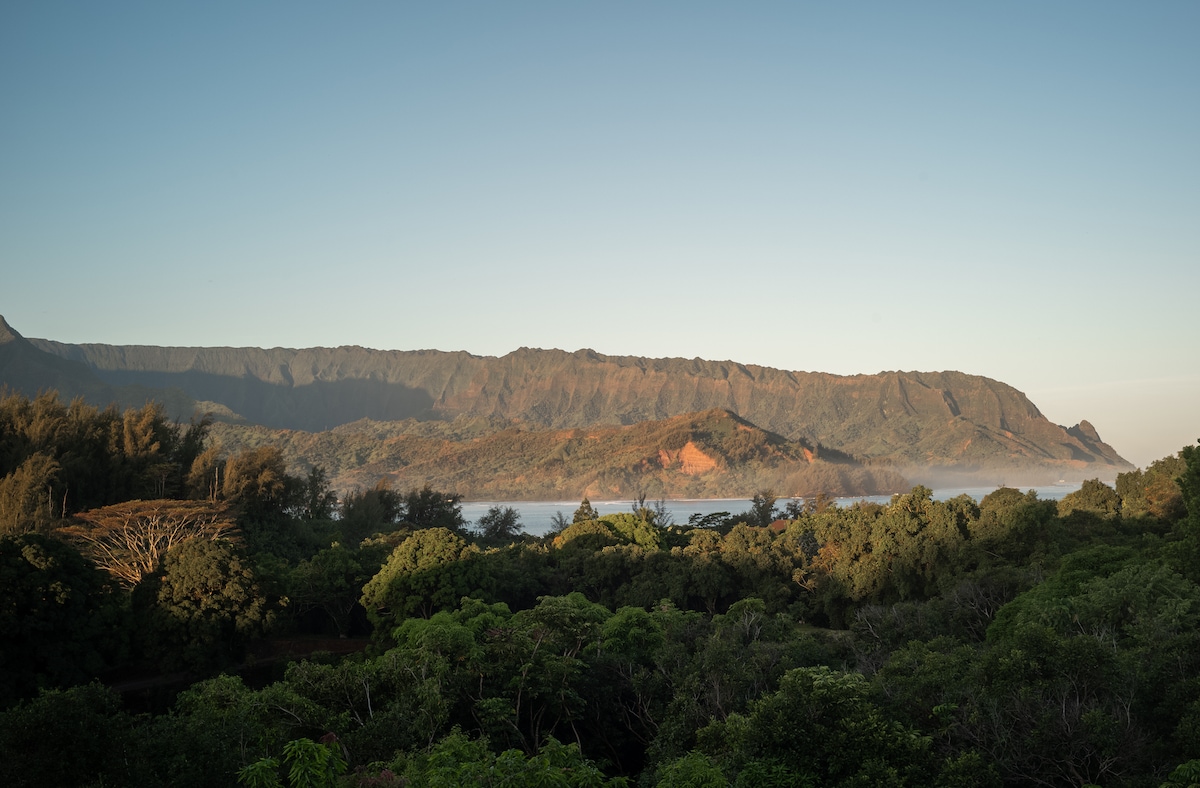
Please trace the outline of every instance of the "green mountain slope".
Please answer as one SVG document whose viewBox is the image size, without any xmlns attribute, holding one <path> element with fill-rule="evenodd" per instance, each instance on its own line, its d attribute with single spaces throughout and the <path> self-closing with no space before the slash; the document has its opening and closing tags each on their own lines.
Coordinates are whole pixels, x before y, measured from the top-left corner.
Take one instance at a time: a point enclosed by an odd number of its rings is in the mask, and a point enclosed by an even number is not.
<svg viewBox="0 0 1200 788">
<path fill-rule="evenodd" d="M 642 493 L 654 498 L 749 497 L 765 487 L 787 496 L 888 494 L 907 490 L 912 485 L 888 467 L 868 467 L 840 453 L 768 433 L 722 409 L 620 427 L 534 431 L 512 425 L 472 436 L 472 428 L 437 430 L 427 423 L 362 421 L 317 433 L 219 424 L 213 434 L 229 451 L 269 444 L 280 447 L 292 465 L 316 464 L 325 467 L 335 489 L 373 486 L 380 478 L 387 478 L 397 490 L 429 485 L 474 499 L 516 500 L 520 499 L 577 500 L 582 497 L 631 498 Z"/>
</svg>

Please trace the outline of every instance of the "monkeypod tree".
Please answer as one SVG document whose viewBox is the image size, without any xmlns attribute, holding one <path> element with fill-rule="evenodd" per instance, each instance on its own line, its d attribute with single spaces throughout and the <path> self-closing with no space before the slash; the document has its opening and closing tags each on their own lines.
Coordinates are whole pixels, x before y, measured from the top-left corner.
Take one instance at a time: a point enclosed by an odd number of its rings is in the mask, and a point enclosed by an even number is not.
<svg viewBox="0 0 1200 788">
<path fill-rule="evenodd" d="M 76 524 L 60 529 L 60 533 L 74 542 L 83 553 L 127 588 L 131 588 L 159 568 L 166 554 L 173 548 L 193 539 L 228 539 L 235 535 L 236 524 L 227 505 L 203 501 L 152 500 L 148 501 L 131 501 L 80 513 Z"/>
</svg>

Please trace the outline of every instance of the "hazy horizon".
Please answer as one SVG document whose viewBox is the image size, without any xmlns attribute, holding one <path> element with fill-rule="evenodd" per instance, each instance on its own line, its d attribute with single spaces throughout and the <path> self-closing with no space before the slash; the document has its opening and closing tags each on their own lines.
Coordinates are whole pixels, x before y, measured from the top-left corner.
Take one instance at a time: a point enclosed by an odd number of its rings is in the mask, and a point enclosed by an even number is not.
<svg viewBox="0 0 1200 788">
<path fill-rule="evenodd" d="M 1192 303 L 1200 287 L 1200 47 L 1200 5 L 1179 0 L 1143 5 L 1075 1 L 972 6 L 945 3 L 579 4 L 329 5 L 313 3 L 171 5 L 115 1 L 0 6 L 0 94 L 8 121 L 0 127 L 0 311 L 23 336 L 64 342 L 174 346 L 425 348 L 500 356 L 523 346 L 649 357 L 700 358 L 840 375 L 955 370 L 1000 380 L 1024 392 L 1050 421 L 1067 427 L 1085 419 L 1123 456 L 1140 468 L 1200 439 L 1200 329 Z"/>
</svg>

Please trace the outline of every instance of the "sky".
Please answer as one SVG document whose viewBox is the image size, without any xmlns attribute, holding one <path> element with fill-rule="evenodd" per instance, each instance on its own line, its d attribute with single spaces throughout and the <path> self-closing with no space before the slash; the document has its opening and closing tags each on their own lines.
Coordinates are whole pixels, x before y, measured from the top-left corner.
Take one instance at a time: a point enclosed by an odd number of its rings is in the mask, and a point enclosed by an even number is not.
<svg viewBox="0 0 1200 788">
<path fill-rule="evenodd" d="M 1024 392 L 1056 424 L 1088 420 L 1125 458 L 1142 467 L 1200 438 L 1200 3 L 1192 2 L 540 2 L 9 2 L 0 4 L 0 313 L 21 335 L 70 342 L 191 346 L 433 348 L 499 356 L 521 347 L 592 349 L 605 354 L 712 359 L 839 374 L 957 370 L 1001 380 Z"/>
</svg>

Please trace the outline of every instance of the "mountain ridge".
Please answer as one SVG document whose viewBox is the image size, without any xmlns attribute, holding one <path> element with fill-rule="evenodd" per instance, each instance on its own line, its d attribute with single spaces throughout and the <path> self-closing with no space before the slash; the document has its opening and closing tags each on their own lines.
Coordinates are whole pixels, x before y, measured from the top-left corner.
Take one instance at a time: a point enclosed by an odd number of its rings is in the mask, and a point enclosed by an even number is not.
<svg viewBox="0 0 1200 788">
<path fill-rule="evenodd" d="M 502 356 L 481 356 L 462 351 L 397 351 L 348 346 L 333 348 L 183 348 L 64 343 L 35 339 L 25 341 L 50 356 L 77 362 L 114 390 L 176 390 L 197 402 L 214 403 L 251 423 L 273 428 L 318 432 L 363 419 L 378 421 L 451 421 L 460 417 L 521 423 L 534 430 L 631 425 L 721 408 L 786 439 L 824 446 L 867 461 L 888 463 L 912 479 L 936 482 L 939 477 L 1047 483 L 1061 478 L 1108 477 L 1132 467 L 1084 420 L 1070 428 L 1052 424 L 1025 395 L 1002 381 L 955 371 L 927 372 L 892 371 L 848 376 L 787 370 L 728 361 L 605 355 L 589 349 L 573 351 L 520 348 Z"/>
</svg>

